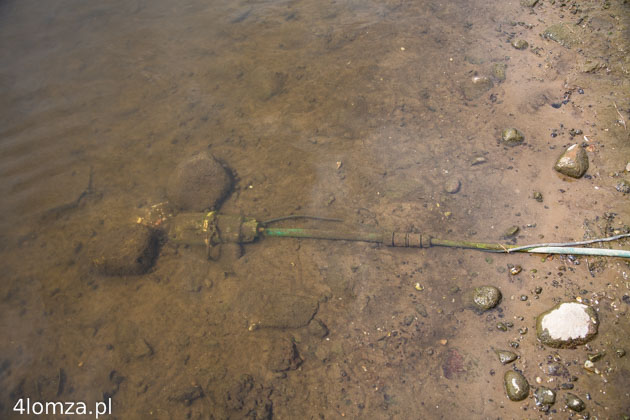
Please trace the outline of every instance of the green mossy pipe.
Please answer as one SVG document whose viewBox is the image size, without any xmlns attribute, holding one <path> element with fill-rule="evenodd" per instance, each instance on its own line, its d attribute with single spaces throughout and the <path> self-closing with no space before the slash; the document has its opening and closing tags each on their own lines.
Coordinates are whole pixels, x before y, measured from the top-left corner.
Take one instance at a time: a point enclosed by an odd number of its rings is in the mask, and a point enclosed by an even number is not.
<svg viewBox="0 0 630 420">
<path fill-rule="evenodd" d="M 552 247 L 542 247 L 534 245 L 531 247 L 478 242 L 449 240 L 436 238 L 430 238 L 430 246 L 452 247 L 457 248 L 485 250 L 486 251 L 507 253 L 514 252 L 550 254 L 568 254 L 630 258 L 630 251 L 617 249 L 593 248 L 565 247 L 558 246 Z M 260 228 L 259 232 L 262 236 L 275 237 L 309 238 L 314 239 L 341 240 L 379 243 L 392 246 L 392 238 L 395 234 L 391 232 L 353 232 L 338 230 L 328 230 L 293 228 Z"/>
<path fill-rule="evenodd" d="M 350 232 L 339 230 L 301 229 L 303 228 L 262 228 L 261 232 L 263 236 L 278 237 L 306 238 L 319 239 L 338 240 L 357 241 L 383 243 L 383 233 L 373 232 Z"/>
</svg>

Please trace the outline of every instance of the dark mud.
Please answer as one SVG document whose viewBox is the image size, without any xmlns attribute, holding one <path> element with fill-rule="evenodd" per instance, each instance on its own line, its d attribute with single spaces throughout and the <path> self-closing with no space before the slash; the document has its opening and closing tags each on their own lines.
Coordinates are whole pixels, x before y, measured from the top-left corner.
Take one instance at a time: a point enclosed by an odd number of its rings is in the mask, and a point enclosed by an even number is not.
<svg viewBox="0 0 630 420">
<path fill-rule="evenodd" d="M 269 238 L 224 253 L 219 261 L 208 261 L 204 250 L 165 242 L 145 274 L 103 275 L 93 268 L 88 245 L 145 214 L 151 205 L 166 200 L 169 180 L 180 161 L 206 151 L 229 168 L 235 184 L 220 209 L 264 220 L 293 213 L 343 218 L 343 229 L 368 228 L 426 232 L 439 237 L 524 244 L 576 240 L 625 232 L 630 224 L 628 196 L 615 187 L 630 177 L 630 77 L 630 5 L 622 1 L 539 1 L 531 8 L 515 2 L 298 1 L 180 2 L 135 0 L 98 2 L 61 1 L 4 1 L 0 3 L 0 119 L 0 268 L 3 274 L 0 292 L 0 417 L 23 418 L 11 410 L 20 397 L 40 401 L 113 401 L 113 418 L 531 418 L 566 417 L 569 391 L 586 405 L 577 416 L 603 419 L 630 416 L 630 321 L 630 266 L 620 259 L 494 255 L 454 249 L 392 249 L 361 243 Z M 595 307 L 601 324 L 596 338 L 576 349 L 546 349 L 535 340 L 535 316 L 559 302 L 577 300 Z M 580 180 L 565 177 L 552 170 L 559 155 L 574 142 L 587 152 L 590 168 Z M 497 307 L 481 315 L 466 309 L 463 292 L 488 283 L 500 288 L 503 298 Z M 504 388 L 504 372 L 509 369 L 520 371 L 533 389 L 522 402 L 509 401 Z M 542 384 L 556 393 L 555 405 L 537 407 L 532 393 Z M 510 148 L 501 143 L 501 131 L 516 126 L 525 139 Z M 517 349 L 519 359 L 503 367 L 494 349 Z M 286 220 L 280 226 L 320 226 L 327 222 Z M 512 238 L 500 239 L 513 225 L 519 228 Z M 517 39 L 529 45 L 520 51 L 511 45 Z M 454 178 L 459 188 L 444 188 Z M 588 354 L 605 354 L 593 362 Z"/>
</svg>

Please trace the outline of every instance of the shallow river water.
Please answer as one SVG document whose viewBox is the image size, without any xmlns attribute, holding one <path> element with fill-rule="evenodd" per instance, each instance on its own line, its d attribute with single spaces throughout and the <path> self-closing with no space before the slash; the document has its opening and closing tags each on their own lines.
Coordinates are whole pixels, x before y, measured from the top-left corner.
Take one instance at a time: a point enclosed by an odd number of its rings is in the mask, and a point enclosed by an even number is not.
<svg viewBox="0 0 630 420">
<path fill-rule="evenodd" d="M 108 232 L 133 229 L 151 206 L 169 200 L 168 186 L 178 164 L 197 154 L 210 153 L 226 168 L 234 184 L 216 211 L 264 220 L 289 215 L 313 215 L 342 221 L 291 219 L 275 222 L 274 227 L 307 227 L 333 230 L 422 232 L 439 238 L 511 244 L 562 242 L 629 232 L 630 138 L 630 6 L 626 1 L 574 1 L 240 0 L 112 0 L 104 2 L 71 0 L 0 0 L 0 418 L 26 418 L 48 402 L 105 403 L 112 409 L 102 419 L 336 419 L 340 418 L 395 419 L 630 418 L 630 266 L 623 259 L 489 253 L 451 248 L 405 249 L 360 242 L 265 237 L 239 247 L 225 245 L 218 260 L 209 260 L 203 247 L 174 243 L 158 225 L 159 246 L 146 272 L 118 275 L 99 270 L 94 258 L 104 248 L 125 250 L 126 235 L 108 236 Z M 552 349 L 537 341 L 534 317 L 558 303 L 577 300 L 592 305 L 599 315 L 599 333 L 591 342 L 573 349 Z M 585 176 L 575 180 L 552 170 L 560 154 L 573 143 L 585 148 L 590 164 Z M 467 307 L 467 290 L 480 285 L 498 286 L 504 296 L 497 307 L 480 315 Z M 532 387 L 524 401 L 509 401 L 504 388 L 504 372 L 517 369 Z M 536 407 L 533 392 L 543 385 L 557 392 L 555 405 Z M 524 142 L 510 148 L 500 141 L 502 130 L 511 126 L 523 132 Z M 578 413 L 565 406 L 568 391 L 583 399 L 586 409 Z M 512 350 L 520 358 L 502 366 L 495 350 Z M 599 352 L 605 354 L 587 371 L 583 363 Z M 554 34 L 547 29 L 565 23 L 564 32 Z M 512 225 L 520 229 L 510 238 L 503 237 Z M 58 411 L 47 418 L 74 418 Z M 622 241 L 604 247 L 630 247 Z"/>
</svg>

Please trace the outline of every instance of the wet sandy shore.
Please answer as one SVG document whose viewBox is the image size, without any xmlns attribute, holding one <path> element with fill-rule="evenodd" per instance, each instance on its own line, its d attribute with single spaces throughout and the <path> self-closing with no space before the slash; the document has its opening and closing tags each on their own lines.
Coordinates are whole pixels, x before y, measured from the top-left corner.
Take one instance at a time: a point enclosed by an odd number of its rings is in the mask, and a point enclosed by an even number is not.
<svg viewBox="0 0 630 420">
<path fill-rule="evenodd" d="M 167 200 L 167 186 L 177 164 L 197 153 L 209 152 L 228 168 L 235 184 L 219 211 L 267 219 L 296 213 L 344 219 L 342 223 L 288 220 L 277 225 L 411 231 L 447 238 L 521 244 L 577 240 L 629 232 L 629 198 L 617 186 L 630 179 L 630 54 L 630 6 L 622 1 L 537 2 L 532 8 L 517 2 L 298 1 L 180 2 L 135 0 L 97 3 L 68 1 L 5 1 L 0 3 L 0 195 L 0 334 L 0 410 L 2 418 L 23 418 L 12 410 L 18 400 L 95 402 L 112 399 L 112 418 L 397 418 L 624 418 L 630 414 L 630 348 L 630 266 L 621 259 L 493 254 L 457 249 L 396 249 L 361 243 L 267 238 L 226 253 L 220 261 L 207 261 L 204 250 L 163 241 L 151 269 L 143 275 L 107 276 L 95 271 L 89 251 L 107 231 L 131 224 L 151 205 Z M 534 317 L 560 302 L 577 300 L 594 307 L 601 323 L 595 339 L 575 349 L 552 349 L 537 342 Z M 560 154 L 574 142 L 585 149 L 590 163 L 585 176 L 573 180 L 552 169 Z M 498 287 L 504 297 L 497 307 L 480 315 L 466 308 L 465 291 L 486 284 Z M 532 389 L 527 398 L 516 403 L 507 399 L 503 382 L 505 370 L 520 370 Z M 533 392 L 541 385 L 556 391 L 556 402 L 546 412 L 535 406 Z M 525 141 L 511 148 L 500 142 L 502 130 L 510 126 L 522 131 Z M 583 400 L 586 409 L 576 414 L 564 406 L 569 391 Z M 512 350 L 520 358 L 502 366 L 494 350 Z M 589 355 L 605 352 L 590 371 L 583 367 Z M 512 225 L 520 228 L 512 239 L 501 238 Z M 611 246 L 629 248 L 628 240 Z"/>
</svg>

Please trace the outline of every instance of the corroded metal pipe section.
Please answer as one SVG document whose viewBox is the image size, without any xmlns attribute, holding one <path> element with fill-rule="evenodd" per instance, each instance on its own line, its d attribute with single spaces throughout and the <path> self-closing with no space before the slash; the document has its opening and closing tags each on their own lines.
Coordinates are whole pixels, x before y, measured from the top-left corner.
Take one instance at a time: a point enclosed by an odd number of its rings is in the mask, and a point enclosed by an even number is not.
<svg viewBox="0 0 630 420">
<path fill-rule="evenodd" d="M 261 237 L 285 237 L 368 242 L 377 243 L 392 247 L 427 248 L 434 246 L 473 249 L 505 253 L 514 252 L 598 255 L 630 258 L 630 251 L 593 248 L 553 247 L 536 245 L 528 246 L 520 246 L 505 244 L 450 240 L 436 238 L 418 233 L 400 232 L 380 232 L 352 231 L 340 229 L 334 230 L 295 228 L 280 228 L 268 227 L 252 218 L 238 215 L 225 215 L 214 212 L 204 213 L 181 213 L 169 219 L 170 214 L 160 211 L 155 223 L 152 218 L 139 218 L 139 223 L 157 226 L 168 219 L 169 227 L 169 238 L 172 242 L 193 245 L 205 245 L 208 251 L 208 257 L 212 259 L 221 243 L 250 243 Z M 596 240 L 601 241 L 619 238 L 613 237 Z"/>
<path fill-rule="evenodd" d="M 223 243 L 244 243 L 253 242 L 258 235 L 258 223 L 255 219 L 238 215 L 224 215 L 213 212 L 207 213 L 181 213 L 177 215 L 172 219 L 169 231 L 169 240 L 178 243 L 182 243 L 192 245 L 199 245 L 214 246 Z"/>
</svg>

